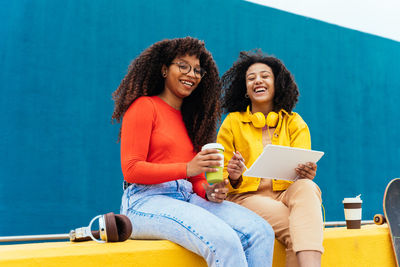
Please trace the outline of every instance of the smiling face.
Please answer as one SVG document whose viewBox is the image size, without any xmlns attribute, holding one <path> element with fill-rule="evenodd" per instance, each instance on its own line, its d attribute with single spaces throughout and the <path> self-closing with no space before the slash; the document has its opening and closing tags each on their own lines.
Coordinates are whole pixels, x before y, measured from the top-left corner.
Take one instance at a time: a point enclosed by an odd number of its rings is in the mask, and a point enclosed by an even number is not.
<svg viewBox="0 0 400 267">
<path fill-rule="evenodd" d="M 179 56 L 174 59 L 169 67 L 164 65 L 162 69 L 162 74 L 165 78 L 165 82 L 164 91 L 162 94 L 177 98 L 182 100 L 186 97 L 190 95 L 197 87 L 201 80 L 202 79 L 195 74 L 194 69 L 199 70 L 200 68 L 200 62 L 198 58 L 194 55 L 185 55 L 183 56 Z M 191 67 L 189 72 L 185 74 L 181 72 L 184 72 L 188 70 L 184 68 L 185 64 L 183 63 L 188 63 Z"/>
<path fill-rule="evenodd" d="M 249 67 L 246 73 L 246 83 L 247 93 L 252 103 L 252 112 L 255 112 L 254 108 L 258 109 L 262 106 L 268 106 L 268 109 L 272 110 L 273 106 L 273 102 L 275 91 L 274 82 L 275 78 L 272 69 L 268 65 L 261 63 L 255 63 Z"/>
</svg>

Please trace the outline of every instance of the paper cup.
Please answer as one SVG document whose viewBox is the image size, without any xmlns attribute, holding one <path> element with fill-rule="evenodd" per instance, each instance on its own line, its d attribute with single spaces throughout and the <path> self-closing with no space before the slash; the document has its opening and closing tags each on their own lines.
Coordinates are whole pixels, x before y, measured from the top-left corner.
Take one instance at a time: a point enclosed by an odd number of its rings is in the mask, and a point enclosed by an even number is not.
<svg viewBox="0 0 400 267">
<path fill-rule="evenodd" d="M 362 201 L 358 195 L 357 197 L 351 198 L 344 198 L 343 203 L 344 207 L 344 211 L 347 229 L 360 229 L 361 227 L 362 211 Z"/>
<path fill-rule="evenodd" d="M 221 182 L 223 181 L 223 167 L 219 166 L 210 166 L 211 168 L 215 168 L 219 170 L 216 172 L 206 172 L 206 178 L 209 184 L 210 183 L 211 184 Z M 223 151 L 224 153 L 224 148 L 221 144 L 217 143 L 210 143 L 208 144 L 207 144 L 202 147 L 202 151 L 206 149 L 218 149 L 222 157 L 221 164 L 222 166 L 224 162 L 224 158 Z"/>
</svg>

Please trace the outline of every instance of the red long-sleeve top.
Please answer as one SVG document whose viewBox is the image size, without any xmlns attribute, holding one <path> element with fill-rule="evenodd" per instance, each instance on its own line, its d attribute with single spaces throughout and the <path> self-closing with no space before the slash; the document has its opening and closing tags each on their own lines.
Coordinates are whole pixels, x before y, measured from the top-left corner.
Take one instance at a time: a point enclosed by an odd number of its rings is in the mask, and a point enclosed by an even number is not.
<svg viewBox="0 0 400 267">
<path fill-rule="evenodd" d="M 204 173 L 194 177 L 187 177 L 186 170 L 187 163 L 192 160 L 196 153 L 189 137 L 180 111 L 173 108 L 157 96 L 144 96 L 135 100 L 128 109 L 123 117 L 121 133 L 121 165 L 124 178 L 128 183 L 151 184 L 156 184 L 174 180 L 183 179 L 187 178 L 192 183 L 194 192 L 204 198 L 205 196 L 205 191 L 201 184 L 206 183 Z"/>
</svg>

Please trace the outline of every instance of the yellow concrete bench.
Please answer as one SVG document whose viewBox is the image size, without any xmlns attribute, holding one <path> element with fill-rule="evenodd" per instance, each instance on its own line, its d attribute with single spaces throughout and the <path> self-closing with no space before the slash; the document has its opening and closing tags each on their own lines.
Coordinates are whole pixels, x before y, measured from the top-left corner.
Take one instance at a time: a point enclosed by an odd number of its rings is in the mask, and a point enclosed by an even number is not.
<svg viewBox="0 0 400 267">
<path fill-rule="evenodd" d="M 163 240 L 156 241 L 144 240 L 130 240 L 120 243 L 99 244 L 95 242 L 72 243 L 68 242 L 55 242 L 28 244 L 6 245 L 0 245 L 0 266 L 121 266 L 150 267 L 154 266 L 171 267 L 205 267 L 207 263 L 200 257 L 169 241 Z M 348 230 L 344 227 L 336 228 L 325 228 L 324 233 L 324 244 L 325 252 L 322 258 L 322 267 L 369 267 L 391 267 L 396 266 L 391 246 L 389 232 L 387 226 L 365 225 L 362 229 L 354 230 Z M 276 241 L 273 267 L 285 267 L 285 254 L 284 247 Z"/>
</svg>

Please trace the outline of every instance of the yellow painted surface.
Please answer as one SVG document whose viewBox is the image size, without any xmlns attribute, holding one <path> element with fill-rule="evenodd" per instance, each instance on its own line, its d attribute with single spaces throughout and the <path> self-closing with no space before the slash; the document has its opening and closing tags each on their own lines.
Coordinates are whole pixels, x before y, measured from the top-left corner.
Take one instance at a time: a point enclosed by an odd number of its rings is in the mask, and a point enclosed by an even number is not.
<svg viewBox="0 0 400 267">
<path fill-rule="evenodd" d="M 333 266 L 354 267 L 395 267 L 396 265 L 393 251 L 391 245 L 389 229 L 386 224 L 378 226 L 376 225 L 366 225 L 359 229 L 346 229 L 345 227 L 335 228 L 327 228 L 324 232 L 324 244 L 325 252 L 322 257 L 322 266 L 327 267 Z"/>
<path fill-rule="evenodd" d="M 136 266 L 140 267 L 145 266 L 164 266 L 168 267 L 185 266 L 202 267 L 206 266 L 205 261 L 200 257 L 169 241 L 163 240 L 152 241 L 142 240 L 129 240 L 121 243 L 112 243 L 100 244 L 93 241 L 80 243 L 58 242 L 34 244 L 12 245 L 0 246 L 0 266 L 66 266 L 70 267 L 75 266 Z"/>
<path fill-rule="evenodd" d="M 31 244 L 5 245 L 0 245 L 0 266 L 66 266 L 70 267 L 79 266 L 121 266 L 150 267 L 155 266 L 176 267 L 180 266 L 205 267 L 206 263 L 202 258 L 169 241 L 161 240 L 157 241 L 137 240 L 129 240 L 125 242 L 101 244 L 94 242 L 73 243 L 67 242 L 55 242 Z M 344 228 L 327 228 L 324 232 L 324 244 L 325 252 L 322 258 L 322 267 L 370 267 L 390 267 L 395 266 L 394 256 L 392 251 L 388 229 L 386 225 L 380 226 L 370 225 L 358 230 L 348 230 Z M 277 241 L 275 246 L 273 267 L 285 267 L 285 254 L 284 247 Z"/>
<path fill-rule="evenodd" d="M 285 248 L 281 243 L 276 240 L 275 241 L 274 251 L 273 260 L 273 267 L 285 267 L 285 256 L 286 258 Z"/>
</svg>

